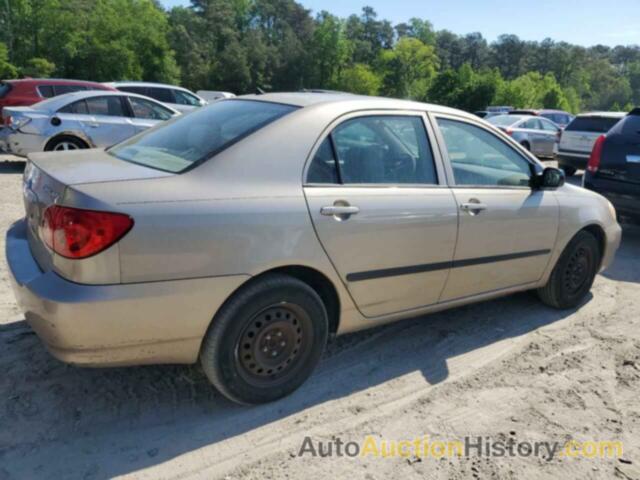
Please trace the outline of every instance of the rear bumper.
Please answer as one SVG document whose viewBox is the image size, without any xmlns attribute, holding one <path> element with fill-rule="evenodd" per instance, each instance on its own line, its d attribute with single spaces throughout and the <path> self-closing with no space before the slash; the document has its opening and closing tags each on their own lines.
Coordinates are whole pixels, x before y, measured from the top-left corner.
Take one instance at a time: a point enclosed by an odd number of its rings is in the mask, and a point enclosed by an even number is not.
<svg viewBox="0 0 640 480">
<path fill-rule="evenodd" d="M 44 140 L 42 136 L 15 131 L 5 127 L 6 132 L 0 132 L 0 147 L 4 146 L 5 152 L 18 156 L 25 157 L 30 153 L 39 152 L 44 151 Z"/>
<path fill-rule="evenodd" d="M 52 271 L 42 272 L 31 254 L 26 235 L 26 222 L 21 220 L 8 229 L 6 241 L 6 257 L 14 293 L 27 321 L 54 356 L 65 362 L 89 366 L 134 365 L 156 363 L 194 363 L 197 359 L 202 339 L 217 309 L 249 276 L 244 275 L 146 283 L 109 285 L 83 285 L 67 281 Z"/>
<path fill-rule="evenodd" d="M 568 152 L 559 151 L 557 155 L 557 160 L 560 167 L 567 166 L 575 168 L 584 170 L 586 168 L 589 158 L 588 154 L 583 155 L 566 153 Z"/>
</svg>

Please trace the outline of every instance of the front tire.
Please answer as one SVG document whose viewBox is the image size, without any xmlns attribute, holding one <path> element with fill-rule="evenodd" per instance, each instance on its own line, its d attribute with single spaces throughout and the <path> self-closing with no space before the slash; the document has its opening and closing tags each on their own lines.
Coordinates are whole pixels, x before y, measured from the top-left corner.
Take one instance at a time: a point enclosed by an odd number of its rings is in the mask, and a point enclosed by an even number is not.
<svg viewBox="0 0 640 480">
<path fill-rule="evenodd" d="M 310 376 L 320 359 L 328 338 L 328 318 L 326 309 L 319 295 L 307 284 L 290 276 L 278 274 L 268 274 L 248 284 L 235 294 L 221 309 L 215 317 L 204 339 L 200 359 L 204 371 L 211 382 L 222 394 L 231 400 L 243 404 L 259 404 L 273 401 L 292 393 Z"/>
<path fill-rule="evenodd" d="M 561 255 L 546 285 L 537 291 L 542 302 L 549 306 L 559 309 L 573 308 L 580 304 L 591 288 L 600 264 L 601 255 L 598 242 L 594 235 L 586 231 L 581 231 L 571 240 Z"/>
</svg>

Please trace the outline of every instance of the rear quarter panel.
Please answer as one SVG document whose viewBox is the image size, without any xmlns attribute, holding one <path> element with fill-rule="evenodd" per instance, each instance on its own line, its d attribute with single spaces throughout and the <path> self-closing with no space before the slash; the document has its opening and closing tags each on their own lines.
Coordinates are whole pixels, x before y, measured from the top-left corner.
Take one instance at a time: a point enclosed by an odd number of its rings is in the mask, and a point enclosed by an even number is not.
<svg viewBox="0 0 640 480">
<path fill-rule="evenodd" d="M 342 315 L 340 332 L 356 329 L 360 317 L 342 283 L 315 234 L 302 188 L 302 176 L 305 160 L 322 131 L 321 125 L 327 124 L 310 115 L 298 116 L 293 114 L 259 131 L 191 171 L 163 178 L 75 185 L 75 190 L 102 203 L 113 205 L 113 210 L 131 215 L 135 222 L 134 227 L 119 243 L 121 282 L 133 283 L 246 274 L 253 276 L 281 266 L 306 266 L 322 272 L 335 286 L 340 298 Z M 291 130 L 298 133 L 293 139 L 290 134 Z M 325 112 L 329 119 L 333 112 Z"/>
</svg>

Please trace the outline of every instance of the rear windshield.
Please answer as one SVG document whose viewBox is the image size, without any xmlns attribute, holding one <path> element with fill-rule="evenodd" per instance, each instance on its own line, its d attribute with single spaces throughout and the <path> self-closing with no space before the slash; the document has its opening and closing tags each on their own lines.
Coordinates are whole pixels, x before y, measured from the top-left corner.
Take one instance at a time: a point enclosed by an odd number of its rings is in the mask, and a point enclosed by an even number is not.
<svg viewBox="0 0 640 480">
<path fill-rule="evenodd" d="M 577 131 L 599 133 L 605 133 L 611 129 L 621 118 L 609 117 L 577 117 L 566 127 L 565 131 Z"/>
<path fill-rule="evenodd" d="M 189 168 L 217 154 L 236 142 L 296 109 L 294 106 L 259 101 L 241 100 L 223 100 L 193 112 L 122 143 L 110 149 L 109 153 L 123 160 L 161 170 L 177 173 Z"/>
<path fill-rule="evenodd" d="M 497 116 L 494 116 L 488 119 L 487 121 L 492 124 L 498 126 L 510 126 L 520 121 L 525 117 L 514 115 L 501 115 Z"/>
<path fill-rule="evenodd" d="M 3 98 L 11 89 L 12 88 L 10 84 L 9 83 L 1 82 L 0 83 L 0 98 Z"/>
</svg>

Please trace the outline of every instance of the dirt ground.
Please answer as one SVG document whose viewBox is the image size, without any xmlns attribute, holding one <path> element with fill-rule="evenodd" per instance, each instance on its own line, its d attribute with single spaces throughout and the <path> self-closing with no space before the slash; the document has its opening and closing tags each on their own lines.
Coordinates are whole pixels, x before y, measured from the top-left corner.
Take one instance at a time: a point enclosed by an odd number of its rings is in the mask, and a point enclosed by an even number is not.
<svg viewBox="0 0 640 480">
<path fill-rule="evenodd" d="M 578 310 L 559 312 L 544 307 L 531 294 L 521 294 L 340 338 L 331 344 L 321 365 L 309 381 L 291 397 L 270 405 L 248 408 L 232 405 L 210 388 L 198 367 L 169 366 L 97 370 L 75 368 L 58 362 L 46 352 L 17 309 L 8 282 L 5 261 L 0 266 L 0 480 L 40 478 L 200 478 L 207 479 L 332 478 L 373 479 L 398 478 L 462 479 L 549 478 L 640 478 L 640 228 L 625 225 L 623 243 L 613 266 L 596 279 L 592 295 Z M 478 436 L 521 441 L 616 440 L 624 442 L 623 459 L 508 457 L 401 458 L 297 456 L 305 438 L 326 442 L 336 439 L 361 443 L 367 434 L 381 440 L 401 440 L 427 436 L 432 439 L 454 440 Z M 22 214 L 19 161 L 0 162 L 0 224 L 3 230 Z"/>
</svg>

